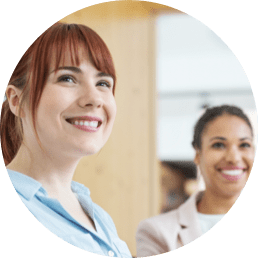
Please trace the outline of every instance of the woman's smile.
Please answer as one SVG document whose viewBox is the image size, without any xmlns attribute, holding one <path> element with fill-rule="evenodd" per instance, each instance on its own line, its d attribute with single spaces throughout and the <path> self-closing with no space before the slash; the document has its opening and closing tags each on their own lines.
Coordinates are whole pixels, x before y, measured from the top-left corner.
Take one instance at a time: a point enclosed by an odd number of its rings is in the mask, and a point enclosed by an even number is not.
<svg viewBox="0 0 258 258">
<path fill-rule="evenodd" d="M 247 168 L 243 167 L 235 166 L 226 166 L 228 167 L 223 167 L 217 170 L 221 173 L 221 176 L 227 180 L 232 181 L 236 181 L 242 179 L 247 171 Z"/>
<path fill-rule="evenodd" d="M 68 118 L 65 120 L 76 128 L 87 132 L 97 132 L 100 128 L 102 124 L 102 119 L 97 117 L 91 116 L 82 116 L 78 117 Z"/>
</svg>

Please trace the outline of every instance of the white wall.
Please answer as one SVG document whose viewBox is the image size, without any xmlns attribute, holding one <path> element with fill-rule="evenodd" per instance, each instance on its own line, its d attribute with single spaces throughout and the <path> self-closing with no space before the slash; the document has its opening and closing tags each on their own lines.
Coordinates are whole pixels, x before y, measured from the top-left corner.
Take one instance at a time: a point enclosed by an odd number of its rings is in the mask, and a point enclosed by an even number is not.
<svg viewBox="0 0 258 258">
<path fill-rule="evenodd" d="M 207 104 L 211 105 L 232 104 L 239 106 L 250 115 L 255 127 L 257 123 L 255 109 L 255 104 L 250 85 L 246 76 L 240 64 L 235 56 L 227 46 L 208 28 L 197 20 L 187 15 L 165 15 L 160 17 L 157 21 L 157 81 L 159 97 L 158 106 L 157 144 L 158 148 L 158 155 L 161 160 L 192 160 L 194 154 L 191 144 L 194 125 L 202 111 L 202 105 Z"/>
</svg>

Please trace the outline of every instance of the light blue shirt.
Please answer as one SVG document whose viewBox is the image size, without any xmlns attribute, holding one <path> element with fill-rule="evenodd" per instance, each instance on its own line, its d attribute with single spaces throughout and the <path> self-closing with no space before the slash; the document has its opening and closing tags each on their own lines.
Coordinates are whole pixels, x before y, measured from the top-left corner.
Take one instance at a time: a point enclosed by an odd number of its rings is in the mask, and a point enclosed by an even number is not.
<svg viewBox="0 0 258 258">
<path fill-rule="evenodd" d="M 125 242 L 119 239 L 115 226 L 110 216 L 99 206 L 92 202 L 89 189 L 83 185 L 73 181 L 71 185 L 72 191 L 76 194 L 81 205 L 84 210 L 91 218 L 94 222 L 97 231 L 90 230 L 86 225 L 82 225 L 77 221 L 65 210 L 57 199 L 50 198 L 45 190 L 40 183 L 32 178 L 18 172 L 7 170 L 13 185 L 23 202 L 33 215 L 47 228 L 52 232 L 64 240 L 75 246 L 90 252 L 102 255 L 127 258 L 132 257 L 128 248 Z"/>
</svg>

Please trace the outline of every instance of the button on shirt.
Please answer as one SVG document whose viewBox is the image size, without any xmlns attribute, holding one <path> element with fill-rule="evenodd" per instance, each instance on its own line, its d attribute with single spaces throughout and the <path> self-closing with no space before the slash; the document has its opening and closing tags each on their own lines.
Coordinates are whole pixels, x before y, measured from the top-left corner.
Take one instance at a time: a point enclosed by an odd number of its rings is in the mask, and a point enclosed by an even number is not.
<svg viewBox="0 0 258 258">
<path fill-rule="evenodd" d="M 73 181 L 71 185 L 72 191 L 76 194 L 81 205 L 84 210 L 94 222 L 97 231 L 92 230 L 85 225 L 81 224 L 77 221 L 65 210 L 57 199 L 50 198 L 45 190 L 39 182 L 30 177 L 16 171 L 8 170 L 8 173 L 15 189 L 23 202 L 30 211 L 45 227 L 58 236 L 71 244 L 87 251 L 98 254 L 114 257 L 132 258 L 130 252 L 125 242 L 119 239 L 115 226 L 110 216 L 99 206 L 92 202 L 89 189 L 83 185 Z"/>
</svg>

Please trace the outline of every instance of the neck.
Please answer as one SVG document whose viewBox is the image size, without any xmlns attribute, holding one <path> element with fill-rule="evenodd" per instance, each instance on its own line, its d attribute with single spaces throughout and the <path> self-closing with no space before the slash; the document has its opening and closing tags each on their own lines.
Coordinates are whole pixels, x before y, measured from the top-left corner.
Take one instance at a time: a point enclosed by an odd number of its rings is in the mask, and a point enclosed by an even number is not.
<svg viewBox="0 0 258 258">
<path fill-rule="evenodd" d="M 34 151 L 30 151 L 23 143 L 17 154 L 11 163 L 7 167 L 7 168 L 21 173 L 31 177 L 41 183 L 48 193 L 49 196 L 56 198 L 65 192 L 67 193 L 71 193 L 71 182 L 77 165 L 80 159 L 77 158 L 61 157 L 61 155 L 48 155 L 42 150 L 38 149 Z"/>
<path fill-rule="evenodd" d="M 231 208 L 235 202 L 239 195 L 230 196 L 224 197 L 226 196 L 221 196 L 215 193 L 215 194 L 208 190 L 206 190 L 202 198 L 198 204 L 197 203 L 197 208 L 198 212 L 206 214 L 226 214 Z"/>
</svg>

